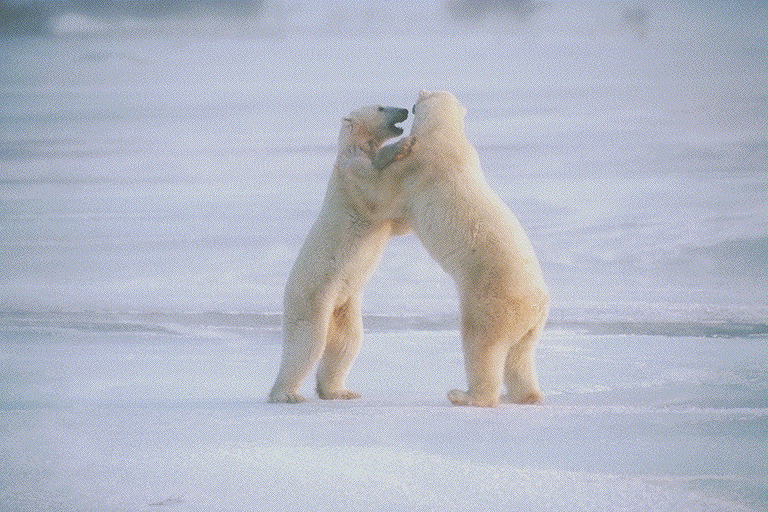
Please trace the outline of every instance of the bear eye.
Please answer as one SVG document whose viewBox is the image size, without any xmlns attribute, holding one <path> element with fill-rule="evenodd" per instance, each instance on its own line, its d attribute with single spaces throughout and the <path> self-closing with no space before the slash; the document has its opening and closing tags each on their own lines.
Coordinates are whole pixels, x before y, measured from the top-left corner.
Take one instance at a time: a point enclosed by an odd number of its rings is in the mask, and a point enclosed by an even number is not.
<svg viewBox="0 0 768 512">
<path fill-rule="evenodd" d="M 382 106 L 378 106 L 378 110 L 379 112 L 383 112 L 384 111 L 384 107 Z"/>
</svg>

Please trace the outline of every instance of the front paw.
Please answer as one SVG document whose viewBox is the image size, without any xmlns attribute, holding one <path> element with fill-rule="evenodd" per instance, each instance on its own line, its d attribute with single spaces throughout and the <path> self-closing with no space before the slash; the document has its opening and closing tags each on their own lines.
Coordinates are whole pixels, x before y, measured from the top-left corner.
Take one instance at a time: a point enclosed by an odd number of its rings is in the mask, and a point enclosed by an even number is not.
<svg viewBox="0 0 768 512">
<path fill-rule="evenodd" d="M 395 156 L 393 160 L 397 161 L 402 159 L 409 155 L 416 141 L 415 137 L 408 136 L 401 139 L 397 144 L 399 152 Z"/>
</svg>

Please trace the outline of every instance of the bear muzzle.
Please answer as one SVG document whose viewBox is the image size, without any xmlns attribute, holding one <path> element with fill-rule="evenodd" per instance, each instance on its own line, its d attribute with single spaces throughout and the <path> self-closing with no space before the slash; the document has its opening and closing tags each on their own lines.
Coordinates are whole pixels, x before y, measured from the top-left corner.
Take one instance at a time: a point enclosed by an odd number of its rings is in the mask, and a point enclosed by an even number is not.
<svg viewBox="0 0 768 512">
<path fill-rule="evenodd" d="M 409 114 L 408 110 L 406 109 L 394 107 L 385 107 L 385 113 L 389 121 L 387 125 L 388 130 L 397 136 L 404 134 L 404 129 L 395 125 L 406 120 Z"/>
</svg>

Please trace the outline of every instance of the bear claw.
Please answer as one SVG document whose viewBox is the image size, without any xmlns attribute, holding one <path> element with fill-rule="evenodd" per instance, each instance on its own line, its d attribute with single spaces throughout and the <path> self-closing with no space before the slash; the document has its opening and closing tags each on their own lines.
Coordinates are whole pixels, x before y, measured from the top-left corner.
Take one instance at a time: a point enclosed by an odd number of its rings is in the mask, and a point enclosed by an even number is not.
<svg viewBox="0 0 768 512">
<path fill-rule="evenodd" d="M 470 402 L 468 394 L 458 389 L 454 389 L 448 392 L 448 398 L 451 403 L 455 405 L 469 405 Z"/>
<path fill-rule="evenodd" d="M 487 398 L 474 397 L 468 393 L 460 390 L 455 389 L 448 392 L 448 399 L 455 405 L 481 407 L 495 407 L 498 403 L 498 398 Z"/>
<path fill-rule="evenodd" d="M 269 402 L 274 403 L 301 403 L 305 401 L 304 397 L 297 393 L 291 393 L 280 391 L 270 393 Z"/>
</svg>

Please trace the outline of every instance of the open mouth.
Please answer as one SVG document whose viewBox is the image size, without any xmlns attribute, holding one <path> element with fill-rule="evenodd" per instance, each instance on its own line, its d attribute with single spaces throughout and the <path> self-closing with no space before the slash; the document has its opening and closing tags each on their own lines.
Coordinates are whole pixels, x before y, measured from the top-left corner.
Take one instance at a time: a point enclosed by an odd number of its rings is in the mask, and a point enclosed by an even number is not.
<svg viewBox="0 0 768 512">
<path fill-rule="evenodd" d="M 404 129 L 396 125 L 406 120 L 408 116 L 408 110 L 399 108 L 394 110 L 395 111 L 390 122 L 388 124 L 388 130 L 397 136 L 404 134 Z"/>
<path fill-rule="evenodd" d="M 398 126 L 396 126 L 396 122 L 391 122 L 388 126 L 388 130 L 392 133 L 398 136 L 402 135 L 404 133 L 404 129 Z"/>
</svg>

